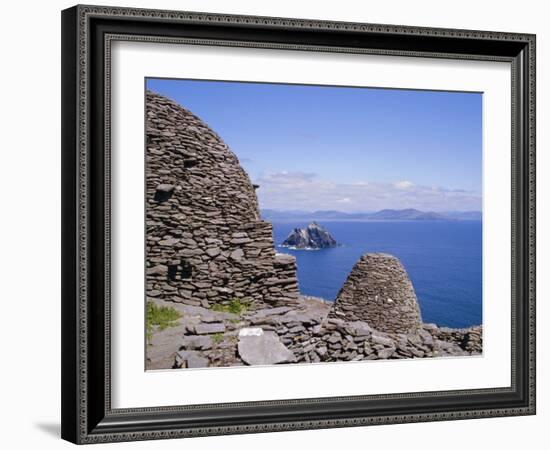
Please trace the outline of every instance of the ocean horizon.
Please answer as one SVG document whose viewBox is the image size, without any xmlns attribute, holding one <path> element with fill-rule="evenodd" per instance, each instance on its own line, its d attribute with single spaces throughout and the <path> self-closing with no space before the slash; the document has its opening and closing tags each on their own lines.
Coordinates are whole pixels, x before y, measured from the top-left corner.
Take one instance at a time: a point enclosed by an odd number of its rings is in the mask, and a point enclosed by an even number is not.
<svg viewBox="0 0 550 450">
<path fill-rule="evenodd" d="M 482 324 L 482 222 L 474 220 L 452 221 L 393 221 L 346 221 L 316 220 L 339 242 L 337 247 L 314 250 L 298 250 L 280 245 L 294 228 L 307 227 L 308 221 L 279 220 L 271 221 L 277 252 L 290 254 L 296 257 L 298 281 L 301 294 L 319 297 L 333 302 L 354 265 L 364 253 L 380 252 L 392 254 L 400 259 L 408 273 L 418 298 L 423 321 L 449 327 L 460 328 Z"/>
</svg>

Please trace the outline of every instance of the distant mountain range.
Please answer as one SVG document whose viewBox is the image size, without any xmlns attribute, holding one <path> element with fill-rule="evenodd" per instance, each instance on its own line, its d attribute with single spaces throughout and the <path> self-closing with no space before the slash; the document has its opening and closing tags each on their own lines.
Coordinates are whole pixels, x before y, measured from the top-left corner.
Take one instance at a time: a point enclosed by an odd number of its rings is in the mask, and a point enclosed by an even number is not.
<svg viewBox="0 0 550 450">
<path fill-rule="evenodd" d="M 384 209 L 376 212 L 348 213 L 332 210 L 313 211 L 261 209 L 261 213 L 264 220 L 275 221 L 273 220 L 290 221 L 310 221 L 314 220 L 333 221 L 374 221 L 378 220 L 382 221 L 401 220 L 476 220 L 478 221 L 482 219 L 482 213 L 479 211 L 470 211 L 426 212 L 410 208 L 401 210 L 389 209 Z"/>
</svg>

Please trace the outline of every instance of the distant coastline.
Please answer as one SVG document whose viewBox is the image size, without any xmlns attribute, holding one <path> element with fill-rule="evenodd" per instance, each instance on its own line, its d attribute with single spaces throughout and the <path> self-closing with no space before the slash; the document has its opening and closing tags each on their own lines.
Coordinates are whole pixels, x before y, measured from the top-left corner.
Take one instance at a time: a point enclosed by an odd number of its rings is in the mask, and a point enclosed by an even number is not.
<svg viewBox="0 0 550 450">
<path fill-rule="evenodd" d="M 482 211 L 448 211 L 442 212 L 424 211 L 410 208 L 408 209 L 385 209 L 373 212 L 348 213 L 334 210 L 322 211 L 285 210 L 267 209 L 262 209 L 261 213 L 263 220 L 274 221 L 310 221 L 314 220 L 330 222 L 331 221 L 354 221 L 352 222 L 371 221 L 482 221 Z"/>
</svg>

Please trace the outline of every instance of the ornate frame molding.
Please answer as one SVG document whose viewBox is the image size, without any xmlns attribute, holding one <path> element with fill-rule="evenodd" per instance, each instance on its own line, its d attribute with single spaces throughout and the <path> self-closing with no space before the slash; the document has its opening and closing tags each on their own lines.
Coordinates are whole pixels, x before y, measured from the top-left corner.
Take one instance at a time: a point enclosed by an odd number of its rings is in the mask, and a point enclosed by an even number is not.
<svg viewBox="0 0 550 450">
<path fill-rule="evenodd" d="M 353 426 L 410 422 L 449 420 L 535 414 L 535 47 L 535 35 L 508 33 L 278 18 L 91 6 L 77 6 L 63 12 L 63 290 L 63 377 L 65 381 L 63 390 L 62 433 L 64 438 L 77 443 L 89 443 Z M 111 43 L 117 40 L 334 52 L 344 52 L 401 56 L 506 61 L 512 63 L 512 151 L 513 155 L 512 262 L 513 337 L 512 354 L 512 384 L 510 388 L 351 397 L 339 397 L 177 407 L 112 410 L 110 399 L 110 113 L 110 83 Z M 472 399 L 480 395 L 495 399 L 495 404 L 467 409 L 430 409 L 406 413 L 381 414 L 371 411 L 362 415 L 298 420 L 281 414 L 281 408 L 300 405 L 325 405 L 351 401 L 398 400 L 414 407 L 414 401 L 428 397 Z M 252 421 L 203 425 L 182 419 L 173 426 L 174 418 L 192 410 L 199 411 L 203 420 L 212 410 L 248 408 L 275 408 L 282 419 L 256 423 Z M 123 31 L 127 22 L 143 27 L 156 23 L 173 29 L 191 26 L 199 35 L 213 29 L 226 33 L 228 37 L 156 35 Z M 98 365 L 97 356 L 90 355 L 90 347 L 103 344 L 102 384 L 90 379 L 90 369 Z M 336 38 L 331 44 L 329 35 L 338 36 L 343 43 L 349 35 L 376 40 L 376 46 L 341 46 Z M 246 30 L 255 40 L 232 39 L 229 31 L 233 27 Z M 311 30 L 327 32 L 325 42 L 309 42 Z M 261 30 L 286 42 L 262 41 Z M 100 108 L 104 122 L 100 127 L 91 111 Z M 508 395 L 511 399 L 503 406 L 496 402 L 497 395 Z M 100 141 L 104 153 L 99 160 L 93 150 Z M 449 41 L 452 53 L 440 50 L 442 40 Z M 101 402 L 92 401 L 100 386 L 102 391 Z M 94 280 L 101 278 L 103 289 L 99 293 Z M 96 312 L 102 317 L 102 324 L 91 318 Z"/>
</svg>

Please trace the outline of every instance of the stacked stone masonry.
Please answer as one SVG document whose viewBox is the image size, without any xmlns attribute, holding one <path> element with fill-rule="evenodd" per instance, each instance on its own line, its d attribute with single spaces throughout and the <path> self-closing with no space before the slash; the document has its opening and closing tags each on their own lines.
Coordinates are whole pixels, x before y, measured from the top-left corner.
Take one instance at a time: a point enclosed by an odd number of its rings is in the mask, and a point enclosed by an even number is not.
<svg viewBox="0 0 550 450">
<path fill-rule="evenodd" d="M 405 269 L 397 258 L 391 255 L 379 253 L 364 254 L 353 268 L 345 283 L 338 294 L 329 317 L 351 320 L 361 320 L 380 331 L 398 333 L 413 333 L 419 331 L 422 324 L 419 307 L 414 289 Z"/>
<path fill-rule="evenodd" d="M 331 304 L 320 299 L 300 296 L 298 304 L 291 307 L 268 308 L 237 314 L 217 312 L 200 307 L 171 303 L 182 315 L 177 327 L 164 330 L 154 335 L 148 349 L 147 369 L 220 367 L 256 364 L 309 363 L 443 357 L 452 357 L 480 355 L 482 351 L 482 327 L 478 326 L 465 329 L 441 328 L 433 324 L 424 324 L 414 333 L 387 333 L 371 328 L 368 323 L 327 317 L 332 308 Z M 167 306 L 170 302 L 154 299 L 160 306 Z M 266 339 L 273 347 L 266 351 Z M 246 344 L 246 352 L 243 348 L 243 340 Z M 244 330 L 248 336 L 241 336 Z"/>
<path fill-rule="evenodd" d="M 298 292 L 295 259 L 287 255 L 277 255 L 274 249 L 271 223 L 261 221 L 255 188 L 236 157 L 218 135 L 196 116 L 169 99 L 148 91 L 146 95 L 146 160 L 147 296 L 197 306 L 209 307 L 214 303 L 227 303 L 236 297 L 250 303 L 253 308 L 293 304 L 297 300 Z"/>
</svg>

